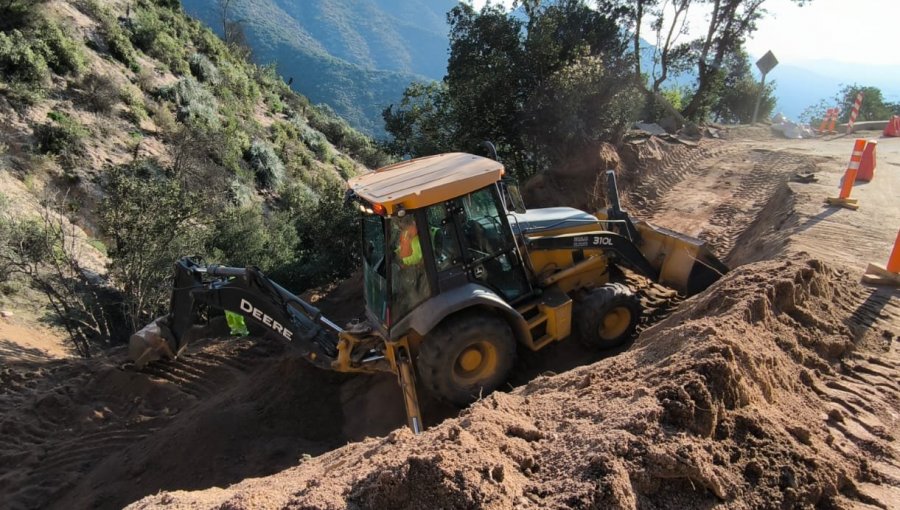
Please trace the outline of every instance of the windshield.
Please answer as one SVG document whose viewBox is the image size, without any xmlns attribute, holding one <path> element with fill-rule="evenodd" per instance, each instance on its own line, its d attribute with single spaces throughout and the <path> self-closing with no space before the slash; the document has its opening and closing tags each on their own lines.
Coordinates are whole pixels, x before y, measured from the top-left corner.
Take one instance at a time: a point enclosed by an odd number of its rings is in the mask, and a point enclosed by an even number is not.
<svg viewBox="0 0 900 510">
<path fill-rule="evenodd" d="M 384 221 L 382 217 L 377 215 L 367 215 L 362 219 L 363 229 L 363 254 L 364 290 L 367 309 L 383 324 L 387 323 L 386 278 L 385 274 L 386 266 L 384 248 L 385 244 L 384 229 Z"/>
</svg>

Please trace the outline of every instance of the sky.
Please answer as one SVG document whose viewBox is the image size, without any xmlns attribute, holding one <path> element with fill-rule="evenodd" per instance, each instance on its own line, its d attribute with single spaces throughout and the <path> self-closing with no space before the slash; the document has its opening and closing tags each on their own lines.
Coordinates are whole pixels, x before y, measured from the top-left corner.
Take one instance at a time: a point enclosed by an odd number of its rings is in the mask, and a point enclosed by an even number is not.
<svg viewBox="0 0 900 510">
<path fill-rule="evenodd" d="M 802 8 L 790 0 L 768 0 L 764 5 L 769 12 L 768 16 L 759 22 L 757 31 L 747 45 L 748 52 L 756 58 L 771 49 L 780 62 L 797 61 L 830 60 L 870 65 L 900 65 L 900 0 L 810 0 Z M 702 34 L 705 16 L 704 9 L 696 9 L 689 19 L 691 34 Z M 474 7 L 480 8 L 487 0 L 473 0 Z M 508 6 L 512 4 L 512 0 L 495 0 L 491 3 L 503 3 Z M 704 7 L 708 10 L 708 5 L 699 4 L 693 7 Z"/>
</svg>

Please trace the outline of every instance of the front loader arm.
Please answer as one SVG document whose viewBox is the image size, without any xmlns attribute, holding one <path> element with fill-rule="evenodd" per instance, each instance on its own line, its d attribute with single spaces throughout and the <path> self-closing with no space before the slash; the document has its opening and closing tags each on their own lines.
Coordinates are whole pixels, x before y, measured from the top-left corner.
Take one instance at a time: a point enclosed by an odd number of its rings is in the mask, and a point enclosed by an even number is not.
<svg viewBox="0 0 900 510">
<path fill-rule="evenodd" d="M 659 271 L 644 256 L 635 244 L 628 238 L 610 231 L 596 231 L 594 232 L 533 237 L 527 237 L 526 244 L 529 251 L 542 250 L 581 250 L 585 251 L 602 250 L 605 256 L 611 258 L 632 270 L 655 281 L 659 278 Z"/>
</svg>

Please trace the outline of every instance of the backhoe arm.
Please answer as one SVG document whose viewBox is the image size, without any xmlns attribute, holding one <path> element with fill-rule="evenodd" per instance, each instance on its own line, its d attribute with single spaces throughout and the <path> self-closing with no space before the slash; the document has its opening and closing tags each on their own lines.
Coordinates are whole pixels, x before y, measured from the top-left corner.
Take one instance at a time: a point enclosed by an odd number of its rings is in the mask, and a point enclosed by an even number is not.
<svg viewBox="0 0 900 510">
<path fill-rule="evenodd" d="M 173 357 L 184 348 L 193 337 L 206 333 L 201 315 L 203 305 L 240 314 L 247 320 L 263 328 L 268 332 L 294 344 L 304 356 L 317 366 L 330 369 L 338 354 L 338 340 L 343 330 L 321 316 L 320 311 L 264 276 L 258 268 L 236 268 L 213 265 L 204 266 L 189 258 L 184 258 L 175 263 L 175 275 L 169 313 L 133 335 L 130 342 L 130 355 L 139 366 L 159 357 L 150 351 L 156 351 Z"/>
</svg>

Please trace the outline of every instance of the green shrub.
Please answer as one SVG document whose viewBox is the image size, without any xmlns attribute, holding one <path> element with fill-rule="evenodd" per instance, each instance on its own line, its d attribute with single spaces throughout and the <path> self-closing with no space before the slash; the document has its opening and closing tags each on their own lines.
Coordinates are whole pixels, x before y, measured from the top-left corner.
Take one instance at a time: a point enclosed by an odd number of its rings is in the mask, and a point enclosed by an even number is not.
<svg viewBox="0 0 900 510">
<path fill-rule="evenodd" d="M 156 9 L 138 8 L 133 16 L 131 39 L 132 43 L 147 54 L 166 64 L 173 73 L 180 74 L 187 74 L 189 69 L 184 57 L 184 45 L 178 39 L 173 26 L 175 22 L 171 16 L 161 19 Z"/>
<path fill-rule="evenodd" d="M 172 72 L 178 75 L 190 75 L 190 69 L 188 64 L 184 57 L 184 52 L 183 45 L 176 39 L 168 34 L 164 33 L 158 36 L 155 44 L 152 50 L 149 54 L 167 65 Z"/>
<path fill-rule="evenodd" d="M 222 76 L 223 86 L 219 89 L 224 89 L 230 91 L 239 100 L 246 103 L 255 103 L 258 99 L 260 95 L 259 86 L 249 76 L 243 66 L 238 65 L 227 62 L 224 62 L 219 65 L 219 70 Z"/>
<path fill-rule="evenodd" d="M 227 48 L 223 41 L 211 31 L 207 29 L 200 29 L 197 33 L 193 40 L 195 47 L 202 53 L 214 57 L 218 59 L 227 53 Z"/>
<path fill-rule="evenodd" d="M 332 154 L 330 145 L 325 137 L 321 132 L 317 131 L 301 121 L 295 122 L 300 132 L 300 138 L 305 145 L 314 153 L 319 161 L 330 162 Z"/>
<path fill-rule="evenodd" d="M 70 159 L 81 155 L 84 150 L 83 140 L 87 134 L 86 129 L 63 112 L 51 111 L 48 115 L 50 122 L 36 126 L 34 130 L 37 152 L 44 154 L 55 154 Z"/>
<path fill-rule="evenodd" d="M 137 126 L 140 122 L 148 118 L 148 114 L 142 94 L 130 88 L 124 88 L 120 94 L 121 100 L 129 107 L 126 113 L 126 117 Z"/>
<path fill-rule="evenodd" d="M 249 150 L 251 146 L 251 141 L 250 136 L 240 120 L 233 111 L 226 109 L 225 117 L 221 131 L 219 135 L 219 143 L 217 146 L 221 164 L 230 171 L 235 174 L 239 173 L 247 164 L 244 160 L 244 156 Z"/>
<path fill-rule="evenodd" d="M 208 226 L 197 221 L 207 204 L 208 198 L 204 193 L 191 191 L 179 180 L 166 177 L 166 172 L 153 161 L 139 160 L 130 164 L 107 169 L 100 184 L 105 197 L 98 208 L 98 225 L 108 244 L 110 277 L 123 292 L 125 314 L 133 331 L 160 315 L 167 307 L 171 291 L 170 279 L 173 261 L 186 254 L 202 254 L 209 232 Z"/>
<path fill-rule="evenodd" d="M 202 83 L 207 83 L 213 86 L 218 86 L 221 82 L 221 76 L 217 68 L 208 57 L 199 53 L 195 53 L 189 57 L 188 61 L 191 73 Z"/>
<path fill-rule="evenodd" d="M 208 249 L 211 259 L 219 263 L 240 267 L 251 265 L 257 266 L 267 272 L 281 270 L 295 261 L 296 257 L 297 233 L 287 214 L 278 212 L 265 217 L 257 204 L 243 207 L 229 209 L 216 219 L 213 235 Z"/>
<path fill-rule="evenodd" d="M 177 121 L 171 110 L 167 102 L 161 103 L 152 103 L 148 111 L 163 138 L 167 138 L 171 136 L 177 131 L 178 127 Z"/>
<path fill-rule="evenodd" d="M 46 20 L 37 27 L 33 36 L 42 41 L 48 50 L 45 58 L 50 68 L 55 72 L 62 75 L 69 74 L 79 74 L 85 66 L 85 57 L 79 44 L 71 37 L 64 32 L 60 26 L 53 22 Z"/>
<path fill-rule="evenodd" d="M 112 57 L 128 66 L 133 70 L 138 69 L 137 55 L 133 46 L 130 40 L 118 24 L 116 20 L 103 23 L 103 33 L 107 46 L 109 52 Z"/>
<path fill-rule="evenodd" d="M 35 24 L 36 20 L 40 18 L 40 10 L 37 6 L 42 3 L 46 3 L 50 0 L 2 0 L 0 3 L 0 32 L 4 32 L 16 29 L 21 29 Z"/>
<path fill-rule="evenodd" d="M 282 191 L 285 208 L 292 214 L 299 241 L 296 252 L 297 258 L 296 262 L 271 275 L 287 287 L 299 290 L 326 283 L 349 275 L 359 264 L 360 242 L 358 232 L 358 214 L 353 208 L 344 206 L 343 200 L 344 188 L 338 183 L 329 184 L 316 195 L 300 183 L 292 183 Z"/>
<path fill-rule="evenodd" d="M 283 163 L 275 152 L 270 144 L 257 140 L 252 143 L 247 155 L 247 159 L 254 173 L 256 181 L 261 188 L 275 189 L 278 188 L 284 177 L 285 168 Z"/>
<path fill-rule="evenodd" d="M 31 43 L 21 31 L 13 30 L 8 33 L 0 32 L 0 71 L 6 80 L 13 83 L 18 83 L 33 87 L 43 87 L 47 85 L 50 79 L 49 66 L 42 52 L 33 50 Z"/>
<path fill-rule="evenodd" d="M 211 93 L 192 76 L 187 76 L 174 84 L 159 91 L 161 96 L 174 102 L 177 107 L 177 117 L 179 121 L 196 125 L 210 127 L 218 127 L 219 123 L 217 102 Z"/>
<path fill-rule="evenodd" d="M 269 108 L 269 111 L 274 114 L 279 114 L 284 112 L 285 105 L 281 99 L 281 96 L 276 92 L 269 91 L 265 95 L 264 99 Z"/>
</svg>

